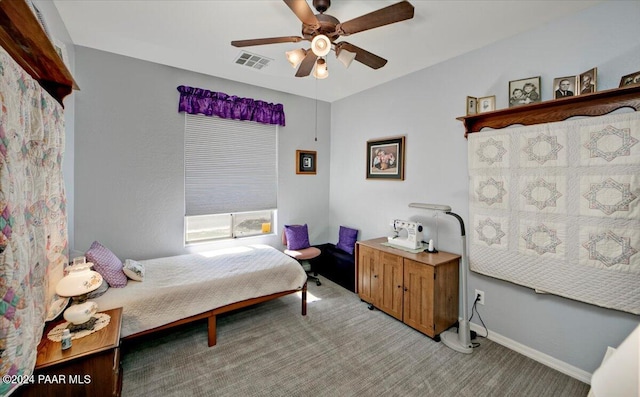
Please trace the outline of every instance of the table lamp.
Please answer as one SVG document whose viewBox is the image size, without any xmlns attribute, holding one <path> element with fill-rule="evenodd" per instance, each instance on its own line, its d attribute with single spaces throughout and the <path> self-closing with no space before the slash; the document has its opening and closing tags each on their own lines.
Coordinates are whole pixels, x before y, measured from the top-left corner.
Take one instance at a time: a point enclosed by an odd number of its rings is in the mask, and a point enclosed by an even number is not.
<svg viewBox="0 0 640 397">
<path fill-rule="evenodd" d="M 69 328 L 73 331 L 77 331 L 83 329 L 93 329 L 96 319 L 93 315 L 97 312 L 97 303 L 87 300 L 89 293 L 99 288 L 103 280 L 101 275 L 97 272 L 90 269 L 94 263 L 86 262 L 86 258 L 82 257 L 74 259 L 73 264 L 65 269 L 66 275 L 60 280 L 56 286 L 56 292 L 60 297 L 72 297 L 72 304 L 65 311 L 63 316 L 70 324 Z"/>
</svg>

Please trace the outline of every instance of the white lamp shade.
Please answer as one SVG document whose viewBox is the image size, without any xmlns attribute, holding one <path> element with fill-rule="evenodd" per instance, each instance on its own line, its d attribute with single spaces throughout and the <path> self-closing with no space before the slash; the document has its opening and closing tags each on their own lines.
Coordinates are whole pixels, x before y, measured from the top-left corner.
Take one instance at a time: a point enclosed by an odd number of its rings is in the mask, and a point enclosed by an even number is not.
<svg viewBox="0 0 640 397">
<path fill-rule="evenodd" d="M 313 74 L 314 77 L 318 79 L 324 79 L 328 77 L 328 69 L 326 63 L 327 62 L 323 59 L 321 58 L 317 60 L 315 68 Z"/>
<path fill-rule="evenodd" d="M 68 274 L 61 279 L 56 286 L 56 293 L 62 297 L 71 297 L 83 295 L 93 291 L 99 288 L 103 280 L 101 275 L 98 272 L 90 270 L 92 263 L 84 263 L 78 265 L 70 266 L 65 269 Z"/>
<path fill-rule="evenodd" d="M 305 49 L 301 48 L 298 49 L 286 52 L 286 57 L 288 61 L 292 66 L 293 68 L 297 68 L 298 66 L 305 57 L 307 52 Z"/>
<path fill-rule="evenodd" d="M 331 42 L 326 35 L 318 35 L 313 38 L 311 44 L 311 48 L 314 54 L 320 57 L 325 56 L 330 52 L 331 48 Z"/>
<path fill-rule="evenodd" d="M 339 61 L 348 69 L 350 65 L 356 57 L 356 53 L 341 49 L 342 50 L 338 50 L 336 56 Z"/>
<path fill-rule="evenodd" d="M 68 322 L 78 325 L 79 324 L 83 324 L 91 319 L 91 317 L 98 311 L 98 306 L 95 302 L 91 301 L 87 301 L 80 304 L 75 304 L 66 309 L 63 316 Z"/>
</svg>

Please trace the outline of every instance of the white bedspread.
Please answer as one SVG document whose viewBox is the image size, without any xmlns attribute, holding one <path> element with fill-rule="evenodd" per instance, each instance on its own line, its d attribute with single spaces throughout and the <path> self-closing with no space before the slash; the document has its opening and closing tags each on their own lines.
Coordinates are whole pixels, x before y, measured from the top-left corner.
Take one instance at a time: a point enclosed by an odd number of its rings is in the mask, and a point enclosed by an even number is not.
<svg viewBox="0 0 640 397">
<path fill-rule="evenodd" d="M 101 311 L 119 307 L 123 307 L 122 337 L 158 327 L 166 324 L 236 302 L 289 290 L 301 289 L 306 280 L 306 274 L 298 262 L 272 247 L 264 245 L 253 245 L 193 254 L 138 261 L 146 267 L 144 281 L 138 282 L 130 280 L 125 288 L 109 288 L 105 294 L 94 300 Z"/>
</svg>

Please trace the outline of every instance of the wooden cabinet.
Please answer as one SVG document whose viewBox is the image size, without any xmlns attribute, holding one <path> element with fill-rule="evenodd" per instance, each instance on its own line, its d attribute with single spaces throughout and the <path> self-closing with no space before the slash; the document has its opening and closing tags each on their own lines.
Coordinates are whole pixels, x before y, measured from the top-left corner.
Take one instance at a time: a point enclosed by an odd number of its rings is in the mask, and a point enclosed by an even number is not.
<svg viewBox="0 0 640 397">
<path fill-rule="evenodd" d="M 71 348 L 61 351 L 61 342 L 53 342 L 47 338 L 48 332 L 61 322 L 51 323 L 46 327 L 42 340 L 38 347 L 38 354 L 34 374 L 34 383 L 18 388 L 17 395 L 26 396 L 89 396 L 93 397 L 102 396 L 120 396 L 122 381 L 122 373 L 120 365 L 120 338 L 122 307 L 104 312 L 110 316 L 110 322 L 106 327 L 82 338 L 73 340 Z"/>
<path fill-rule="evenodd" d="M 433 254 L 423 252 L 415 254 L 382 245 L 387 238 L 359 241 L 356 245 L 358 295 L 364 301 L 421 332 L 431 337 L 435 337 L 458 321 L 458 281 L 460 256 L 444 252 Z"/>
</svg>

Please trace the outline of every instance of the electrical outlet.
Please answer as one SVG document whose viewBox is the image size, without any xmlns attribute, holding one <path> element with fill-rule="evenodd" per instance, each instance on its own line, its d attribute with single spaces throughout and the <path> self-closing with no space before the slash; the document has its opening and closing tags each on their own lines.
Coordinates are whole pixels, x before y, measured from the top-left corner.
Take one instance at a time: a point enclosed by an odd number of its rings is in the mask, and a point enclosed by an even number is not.
<svg viewBox="0 0 640 397">
<path fill-rule="evenodd" d="M 482 305 L 486 304 L 485 303 L 485 292 L 477 289 L 475 290 L 475 294 L 474 296 L 478 299 L 478 303 Z M 479 295 L 479 300 L 478 298 Z"/>
</svg>

